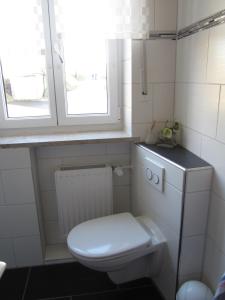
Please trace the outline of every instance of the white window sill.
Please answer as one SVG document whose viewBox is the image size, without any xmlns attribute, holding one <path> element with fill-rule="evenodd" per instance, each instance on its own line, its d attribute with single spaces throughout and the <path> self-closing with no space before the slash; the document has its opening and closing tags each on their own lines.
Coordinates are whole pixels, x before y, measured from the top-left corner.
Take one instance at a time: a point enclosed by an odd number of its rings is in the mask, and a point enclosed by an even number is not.
<svg viewBox="0 0 225 300">
<path fill-rule="evenodd" d="M 97 132 L 71 133 L 63 133 L 51 134 L 19 136 L 0 137 L 0 147 L 4 148 L 13 147 L 28 147 L 45 146 L 58 145 L 81 144 L 108 143 L 113 142 L 139 142 L 139 138 L 130 136 L 130 135 L 123 131 L 105 131 L 103 132 Z"/>
</svg>

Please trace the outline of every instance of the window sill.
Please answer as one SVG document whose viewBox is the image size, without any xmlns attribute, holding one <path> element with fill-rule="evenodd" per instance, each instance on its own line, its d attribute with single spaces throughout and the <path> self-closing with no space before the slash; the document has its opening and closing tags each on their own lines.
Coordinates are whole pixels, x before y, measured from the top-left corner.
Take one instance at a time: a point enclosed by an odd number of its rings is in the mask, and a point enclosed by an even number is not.
<svg viewBox="0 0 225 300">
<path fill-rule="evenodd" d="M 130 135 L 123 131 L 105 131 L 103 132 L 93 132 L 75 133 L 73 134 L 69 133 L 51 134 L 19 136 L 0 137 L 0 147 L 4 148 L 27 147 L 49 146 L 53 145 L 57 146 L 61 145 L 82 144 L 106 143 L 117 142 L 139 142 L 139 138 L 130 136 Z"/>
</svg>

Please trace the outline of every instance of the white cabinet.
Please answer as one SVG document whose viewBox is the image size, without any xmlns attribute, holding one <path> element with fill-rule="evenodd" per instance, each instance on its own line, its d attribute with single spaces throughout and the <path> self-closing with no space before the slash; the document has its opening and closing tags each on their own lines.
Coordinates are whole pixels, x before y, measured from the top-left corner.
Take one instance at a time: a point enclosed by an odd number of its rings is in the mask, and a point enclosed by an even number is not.
<svg viewBox="0 0 225 300">
<path fill-rule="evenodd" d="M 143 144 L 133 145 L 132 154 L 132 164 L 133 168 L 132 185 L 132 212 L 136 215 L 147 215 L 157 224 L 163 233 L 167 240 L 167 246 L 162 264 L 161 272 L 153 279 L 167 300 L 174 300 L 177 286 L 185 280 L 196 278 L 200 278 L 201 274 L 206 225 L 207 219 L 212 172 L 212 167 L 207 163 L 183 148 L 171 149 L 161 149 L 155 146 L 148 146 Z M 149 184 L 149 180 L 146 180 L 146 171 L 149 178 L 151 177 L 149 169 L 154 173 L 159 174 L 161 171 L 145 161 L 153 162 L 163 170 L 161 177 L 163 181 L 163 189 L 156 189 L 154 184 Z"/>
</svg>

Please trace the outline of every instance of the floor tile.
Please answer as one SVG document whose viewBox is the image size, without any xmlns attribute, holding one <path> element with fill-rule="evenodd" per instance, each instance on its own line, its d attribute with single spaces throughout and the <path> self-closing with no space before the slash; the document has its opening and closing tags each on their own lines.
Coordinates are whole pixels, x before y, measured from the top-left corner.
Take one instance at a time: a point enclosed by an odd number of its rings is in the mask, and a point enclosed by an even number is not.
<svg viewBox="0 0 225 300">
<path fill-rule="evenodd" d="M 148 286 L 153 285 L 153 283 L 151 279 L 147 278 L 141 278 L 143 279 L 139 279 L 129 282 L 118 285 L 119 289 L 126 289 L 144 286 Z"/>
<path fill-rule="evenodd" d="M 122 290 L 110 292 L 107 292 L 99 294 L 91 295 L 79 296 L 75 296 L 71 299 L 73 300 L 128 300 L 132 299 L 143 300 L 163 300 L 156 288 L 153 286 L 149 286 L 147 287 L 142 287 L 126 290 Z"/>
<path fill-rule="evenodd" d="M 82 266 L 78 263 L 69 263 L 67 264 L 62 264 L 49 266 L 39 267 L 35 267 L 31 269 L 30 277 L 29 279 L 25 297 L 25 300 L 32 300 L 48 298 L 64 297 L 72 295 L 77 295 L 89 293 L 94 293 L 102 291 L 112 290 L 116 288 L 116 285 L 113 284 L 105 273 L 99 272 L 94 271 Z"/>
<path fill-rule="evenodd" d="M 6 270 L 6 271 L 0 281 L 0 298 L 6 300 L 21 300 L 23 295 L 27 279 L 29 269 L 27 268 L 20 268 L 22 269 L 18 269 Z"/>
</svg>

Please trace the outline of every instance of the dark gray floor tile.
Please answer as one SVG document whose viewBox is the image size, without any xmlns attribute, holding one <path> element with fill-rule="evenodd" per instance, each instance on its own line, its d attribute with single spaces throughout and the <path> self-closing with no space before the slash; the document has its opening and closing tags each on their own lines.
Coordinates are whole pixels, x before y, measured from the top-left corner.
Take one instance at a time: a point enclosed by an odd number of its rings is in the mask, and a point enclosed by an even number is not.
<svg viewBox="0 0 225 300">
<path fill-rule="evenodd" d="M 25 300 L 33 300 L 45 298 L 63 297 L 73 295 L 77 295 L 89 293 L 94 293 L 107 290 L 112 290 L 117 287 L 113 284 L 105 273 L 97 272 L 89 269 L 82 266 L 78 263 L 69 263 L 67 264 L 63 264 L 48 266 L 38 267 L 32 268 L 25 296 Z"/>
<path fill-rule="evenodd" d="M 6 270 L 6 271 L 0 281 L 0 299 L 9 300 L 21 300 L 23 295 L 27 279 L 29 268 L 19 268 L 21 269 L 16 269 Z"/>
<path fill-rule="evenodd" d="M 149 286 L 145 287 L 142 287 L 124 290 L 120 290 L 92 295 L 78 296 L 73 296 L 72 300 L 128 300 L 132 299 L 143 300 L 163 300 L 158 291 L 154 286 Z"/>
</svg>

